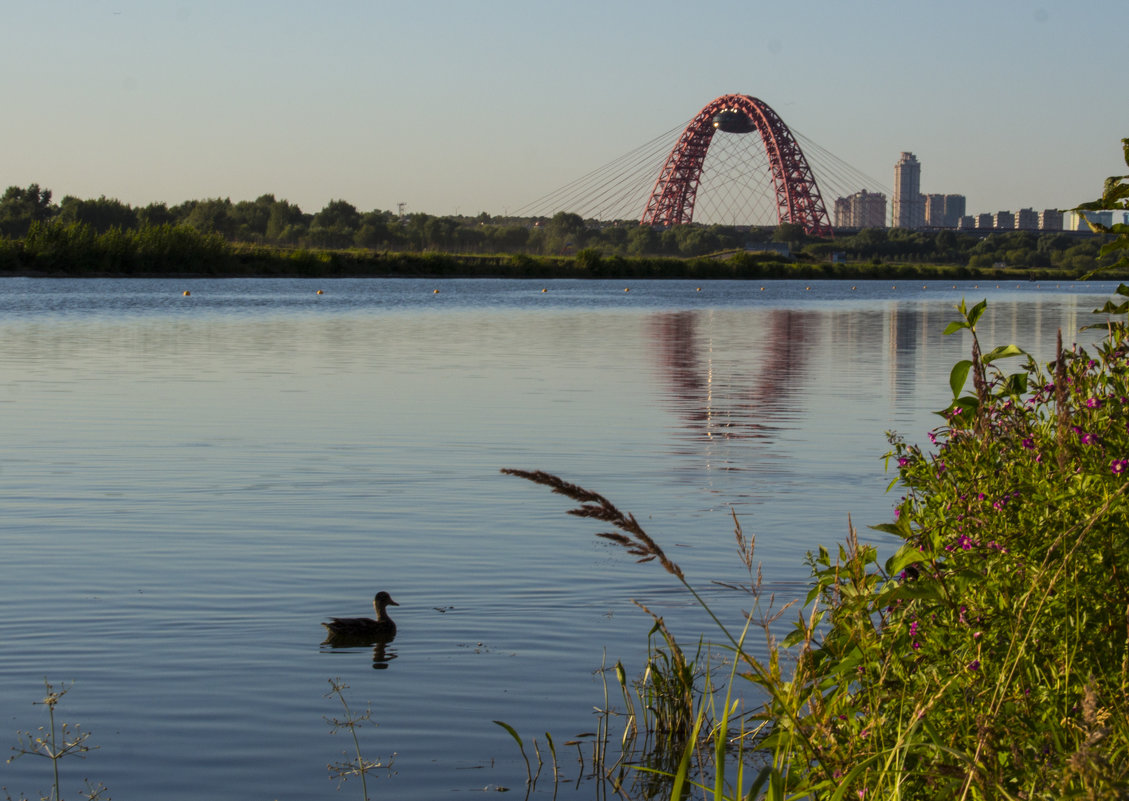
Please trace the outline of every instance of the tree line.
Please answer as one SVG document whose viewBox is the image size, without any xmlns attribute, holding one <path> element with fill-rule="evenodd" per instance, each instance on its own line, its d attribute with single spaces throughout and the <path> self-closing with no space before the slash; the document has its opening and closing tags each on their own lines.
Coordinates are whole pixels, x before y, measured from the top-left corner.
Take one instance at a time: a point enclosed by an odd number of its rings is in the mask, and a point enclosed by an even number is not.
<svg viewBox="0 0 1129 801">
<path fill-rule="evenodd" d="M 135 207 L 114 198 L 83 199 L 68 195 L 55 204 L 51 190 L 33 184 L 25 188 L 10 186 L 0 198 L 0 237 L 9 241 L 48 236 L 46 229 L 68 228 L 70 241 L 111 234 L 156 236 L 166 248 L 174 238 L 171 229 L 189 229 L 204 238 L 192 240 L 212 251 L 223 242 L 306 250 L 367 250 L 409 253 L 488 254 L 522 254 L 545 257 L 573 257 L 590 250 L 601 256 L 691 258 L 727 252 L 787 247 L 792 260 L 818 262 L 837 259 L 874 265 L 934 264 L 981 269 L 1001 267 L 1085 272 L 1103 266 L 1102 237 L 1064 232 L 1007 231 L 984 235 L 947 230 L 933 232 L 877 228 L 841 234 L 830 240 L 808 238 L 797 224 L 758 228 L 691 224 L 659 230 L 628 220 L 610 222 L 587 220 L 566 211 L 549 217 L 437 216 L 424 213 L 399 214 L 378 208 L 364 213 L 346 200 L 331 200 L 317 213 L 304 212 L 295 204 L 267 193 L 251 201 L 234 202 L 229 198 L 193 200 L 170 206 L 163 202 Z"/>
</svg>

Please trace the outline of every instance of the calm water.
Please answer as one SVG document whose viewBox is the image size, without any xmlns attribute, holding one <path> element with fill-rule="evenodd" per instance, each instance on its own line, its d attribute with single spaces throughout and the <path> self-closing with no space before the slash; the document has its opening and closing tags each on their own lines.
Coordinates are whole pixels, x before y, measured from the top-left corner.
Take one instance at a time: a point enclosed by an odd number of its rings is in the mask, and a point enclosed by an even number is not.
<svg viewBox="0 0 1129 801">
<path fill-rule="evenodd" d="M 528 737 L 550 731 L 558 742 L 594 728 L 603 656 L 639 673 L 650 621 L 631 598 L 664 615 L 689 644 L 709 625 L 657 564 L 640 565 L 592 535 L 601 528 L 566 515 L 568 500 L 498 472 L 503 466 L 547 470 L 606 495 L 636 516 L 694 582 L 735 618 L 741 601 L 709 583 L 744 579 L 734 552 L 730 507 L 757 538 L 765 579 L 786 598 L 801 592 L 804 552 L 843 537 L 848 512 L 860 528 L 892 517 L 882 460 L 888 428 L 920 441 L 948 399 L 947 372 L 968 343 L 941 334 L 956 300 L 990 298 L 981 333 L 986 346 L 1014 341 L 1048 357 L 1059 325 L 1070 342 L 1113 285 L 815 283 L 635 282 L 559 282 L 356 280 L 79 281 L 2 279 L 0 300 L 0 740 L 45 723 L 42 680 L 73 683 L 61 716 L 90 730 L 99 751 L 64 765 L 63 795 L 75 796 L 84 775 L 107 784 L 113 799 L 310 798 L 335 794 L 325 766 L 350 745 L 345 734 L 331 735 L 324 716 L 338 714 L 327 679 L 341 677 L 355 708 L 370 706 L 378 726 L 360 732 L 368 758 L 395 757 L 394 774 L 374 780 L 373 797 L 429 799 L 503 785 L 522 791 L 525 773 L 512 739 L 490 721 L 504 719 Z M 321 619 L 366 614 L 378 588 L 394 595 L 399 634 L 375 663 L 373 648 L 323 649 Z M 48 762 L 24 757 L 0 769 L 0 782 L 14 795 L 48 789 Z M 568 756 L 558 797 L 593 797 Z M 348 798 L 361 792 L 355 780 L 340 790 Z"/>
</svg>

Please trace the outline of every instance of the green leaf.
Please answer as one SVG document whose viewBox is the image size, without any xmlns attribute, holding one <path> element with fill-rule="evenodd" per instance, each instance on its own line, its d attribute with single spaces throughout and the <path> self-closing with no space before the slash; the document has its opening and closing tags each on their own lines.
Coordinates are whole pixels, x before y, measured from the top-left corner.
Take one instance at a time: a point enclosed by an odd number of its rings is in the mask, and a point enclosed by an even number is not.
<svg viewBox="0 0 1129 801">
<path fill-rule="evenodd" d="M 520 747 L 524 746 L 522 740 L 515 729 L 503 721 L 495 720 L 493 722 L 497 725 L 505 729 L 517 743 Z"/>
<path fill-rule="evenodd" d="M 995 348 L 987 354 L 982 356 L 982 363 L 988 364 L 996 360 L 1013 356 L 1021 355 L 1025 355 L 1025 352 L 1014 344 Z"/>
<path fill-rule="evenodd" d="M 950 374 L 949 382 L 954 398 L 959 397 L 961 391 L 967 379 L 968 374 L 972 366 L 971 360 L 961 360 L 954 365 Z"/>
<path fill-rule="evenodd" d="M 902 584 L 895 592 L 891 593 L 891 599 L 898 598 L 909 600 L 915 599 L 928 600 L 939 600 L 945 597 L 936 582 L 930 581 L 914 581 Z"/>
<path fill-rule="evenodd" d="M 927 560 L 927 555 L 920 550 L 910 546 L 904 546 L 889 559 L 886 564 L 886 571 L 887 575 L 894 576 L 901 572 L 908 565 Z"/>
<path fill-rule="evenodd" d="M 1004 389 L 1005 393 L 1012 396 L 1020 396 L 1026 393 L 1028 385 L 1028 375 L 1025 373 L 1017 373 L 1009 376 Z"/>
<path fill-rule="evenodd" d="M 682 788 L 688 780 L 691 760 L 696 748 L 698 735 L 704 719 L 704 705 L 699 711 L 685 749 L 682 755 L 671 786 L 671 798 L 677 799 L 683 796 Z"/>
<path fill-rule="evenodd" d="M 954 320 L 947 325 L 943 332 L 944 335 L 949 335 L 963 329 L 970 328 L 966 322 L 959 320 Z"/>
<path fill-rule="evenodd" d="M 980 317 L 986 309 L 987 303 L 986 298 L 977 304 L 969 311 L 967 316 L 969 329 L 970 328 L 974 329 L 977 322 Z"/>
<path fill-rule="evenodd" d="M 1118 315 L 1125 314 L 1129 309 L 1129 300 L 1115 306 L 1112 301 L 1107 300 L 1106 304 L 1100 309 L 1095 309 L 1093 313 L 1098 314 L 1107 314 Z M 1101 323 L 1090 327 L 1105 327 L 1106 323 Z"/>
</svg>

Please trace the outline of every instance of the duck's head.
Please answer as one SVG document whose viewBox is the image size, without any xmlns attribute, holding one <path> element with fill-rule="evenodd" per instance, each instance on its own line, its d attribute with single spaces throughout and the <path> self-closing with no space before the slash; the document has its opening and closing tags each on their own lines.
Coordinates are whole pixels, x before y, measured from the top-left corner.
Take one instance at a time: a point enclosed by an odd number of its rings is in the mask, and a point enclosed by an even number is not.
<svg viewBox="0 0 1129 801">
<path fill-rule="evenodd" d="M 398 606 L 399 604 L 393 600 L 388 592 L 382 591 L 376 594 L 374 598 L 374 607 L 377 609 L 383 609 L 388 606 Z"/>
</svg>

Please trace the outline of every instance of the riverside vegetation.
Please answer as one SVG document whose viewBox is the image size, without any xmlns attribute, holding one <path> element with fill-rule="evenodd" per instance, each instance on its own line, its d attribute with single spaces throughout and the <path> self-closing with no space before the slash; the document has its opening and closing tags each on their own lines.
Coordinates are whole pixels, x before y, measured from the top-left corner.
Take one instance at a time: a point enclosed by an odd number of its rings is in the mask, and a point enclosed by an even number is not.
<svg viewBox="0 0 1129 801">
<path fill-rule="evenodd" d="M 248 276 L 344 276 L 684 278 L 1015 278 L 1068 279 L 1113 263 L 1102 250 L 1107 234 L 1016 231 L 977 234 L 946 230 L 935 232 L 869 228 L 828 240 L 810 238 L 795 224 L 756 228 L 690 224 L 656 230 L 629 220 L 602 222 L 562 211 L 548 218 L 437 216 L 375 210 L 363 213 L 344 200 L 335 200 L 313 215 L 269 194 L 241 203 L 219 198 L 135 208 L 111 198 L 81 199 L 69 196 L 54 204 L 51 191 L 34 184 L 25 188 L 10 186 L 0 198 L 0 275 L 139 276 L 225 275 Z"/>
</svg>

